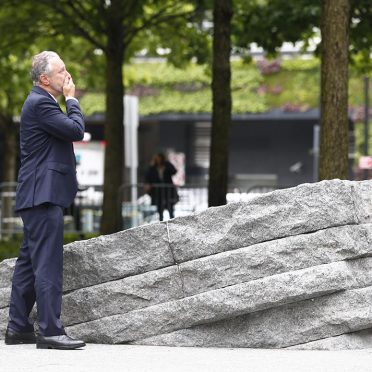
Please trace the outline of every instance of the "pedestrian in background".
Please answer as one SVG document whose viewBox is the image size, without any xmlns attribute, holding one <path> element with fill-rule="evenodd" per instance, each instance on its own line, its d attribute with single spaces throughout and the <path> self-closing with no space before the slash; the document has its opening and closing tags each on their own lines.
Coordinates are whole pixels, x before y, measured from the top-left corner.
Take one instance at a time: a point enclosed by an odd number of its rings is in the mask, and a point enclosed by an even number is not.
<svg viewBox="0 0 372 372">
<path fill-rule="evenodd" d="M 157 207 L 160 221 L 163 221 L 164 209 L 168 210 L 170 218 L 174 218 L 174 205 L 178 202 L 179 198 L 176 188 L 171 177 L 177 173 L 176 168 L 168 161 L 163 153 L 159 153 L 154 156 L 150 166 L 147 171 L 145 179 L 145 192 L 151 196 L 151 203 Z"/>
</svg>

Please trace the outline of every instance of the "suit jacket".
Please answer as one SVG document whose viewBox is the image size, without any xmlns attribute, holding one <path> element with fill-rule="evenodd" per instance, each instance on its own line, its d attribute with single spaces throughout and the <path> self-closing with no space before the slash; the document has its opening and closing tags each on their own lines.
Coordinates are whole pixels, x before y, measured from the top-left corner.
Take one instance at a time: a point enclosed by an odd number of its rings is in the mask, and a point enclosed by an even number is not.
<svg viewBox="0 0 372 372">
<path fill-rule="evenodd" d="M 49 202 L 67 208 L 73 201 L 77 191 L 76 168 L 76 162 L 72 142 L 82 140 L 84 135 L 84 121 L 78 101 L 71 99 L 66 101 L 67 115 L 63 113 L 58 104 L 48 92 L 40 87 L 34 86 L 23 105 L 20 124 L 20 134 L 21 164 L 18 176 L 18 181 L 16 193 L 16 211 Z"/>
</svg>

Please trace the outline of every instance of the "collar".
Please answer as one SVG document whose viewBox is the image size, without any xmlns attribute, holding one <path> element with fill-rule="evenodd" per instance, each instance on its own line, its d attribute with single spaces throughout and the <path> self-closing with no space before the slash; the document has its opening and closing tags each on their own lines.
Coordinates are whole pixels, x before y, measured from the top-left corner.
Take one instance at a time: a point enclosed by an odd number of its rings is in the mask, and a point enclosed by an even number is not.
<svg viewBox="0 0 372 372">
<path fill-rule="evenodd" d="M 53 100 L 57 103 L 58 103 L 57 99 L 51 94 L 47 91 L 39 86 L 33 86 L 32 89 L 33 92 L 43 95 L 47 97 L 49 97 L 53 98 Z"/>
<path fill-rule="evenodd" d="M 54 99 L 56 103 L 58 103 L 57 99 L 51 94 L 48 92 L 49 95 Z"/>
</svg>

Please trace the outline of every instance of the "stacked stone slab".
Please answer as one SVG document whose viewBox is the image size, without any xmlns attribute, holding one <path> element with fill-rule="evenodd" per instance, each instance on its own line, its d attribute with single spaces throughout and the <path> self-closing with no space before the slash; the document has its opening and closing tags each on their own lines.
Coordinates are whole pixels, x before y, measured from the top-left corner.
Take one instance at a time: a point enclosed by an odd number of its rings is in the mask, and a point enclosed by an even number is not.
<svg viewBox="0 0 372 372">
<path fill-rule="evenodd" d="M 110 343 L 129 343 L 151 345 L 330 349 L 372 347 L 372 181 L 357 182 L 332 180 L 266 193 L 246 202 L 233 203 L 196 214 L 67 245 L 64 249 L 64 277 L 63 320 L 69 334 L 82 338 L 89 342 Z M 15 260 L 6 260 L 0 263 L 0 331 L 2 336 L 6 326 L 11 279 Z"/>
</svg>

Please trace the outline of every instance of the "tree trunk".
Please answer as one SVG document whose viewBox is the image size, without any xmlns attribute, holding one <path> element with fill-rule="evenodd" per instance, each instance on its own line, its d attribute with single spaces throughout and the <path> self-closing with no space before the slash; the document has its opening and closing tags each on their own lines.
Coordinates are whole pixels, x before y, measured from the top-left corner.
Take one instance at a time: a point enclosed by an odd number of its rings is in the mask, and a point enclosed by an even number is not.
<svg viewBox="0 0 372 372">
<path fill-rule="evenodd" d="M 3 171 L 3 184 L 0 190 L 2 197 L 2 222 L 1 230 L 5 236 L 9 234 L 6 232 L 12 231 L 13 223 L 6 219 L 13 218 L 13 205 L 14 195 L 11 193 L 15 192 L 15 188 L 6 184 L 16 182 L 16 166 L 18 145 L 17 138 L 17 128 L 11 117 L 3 118 L 0 126 L 4 135 L 4 147 L 2 163 Z"/>
<path fill-rule="evenodd" d="M 228 169 L 229 147 L 231 120 L 231 86 L 230 88 L 231 76 L 230 57 L 231 43 L 230 39 L 231 31 L 231 20 L 233 12 L 231 0 L 215 0 L 213 13 L 214 21 L 213 53 L 212 86 L 212 95 L 213 99 L 211 140 L 210 157 L 208 201 L 209 206 L 216 206 L 226 204 L 226 196 L 228 185 Z"/>
<path fill-rule="evenodd" d="M 124 90 L 122 68 L 124 57 L 124 53 L 122 19 L 116 15 L 114 8 L 112 15 L 108 21 L 108 45 L 106 51 L 106 58 L 107 62 L 106 73 L 106 110 L 105 139 L 106 143 L 104 169 L 104 186 L 103 211 L 101 223 L 101 234 L 109 234 L 122 230 L 121 205 L 121 199 L 119 193 L 119 188 L 123 184 L 124 154 L 124 135 L 123 124 L 124 106 L 123 102 Z"/>
<path fill-rule="evenodd" d="M 321 130 L 320 163 L 319 175 L 321 180 L 337 178 L 344 179 L 348 179 L 348 144 L 349 140 L 348 129 L 348 49 L 349 19 L 350 5 L 349 0 L 322 0 L 322 9 L 321 32 L 322 36 L 321 55 Z"/>
</svg>

